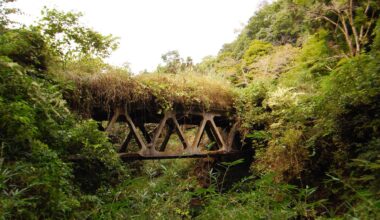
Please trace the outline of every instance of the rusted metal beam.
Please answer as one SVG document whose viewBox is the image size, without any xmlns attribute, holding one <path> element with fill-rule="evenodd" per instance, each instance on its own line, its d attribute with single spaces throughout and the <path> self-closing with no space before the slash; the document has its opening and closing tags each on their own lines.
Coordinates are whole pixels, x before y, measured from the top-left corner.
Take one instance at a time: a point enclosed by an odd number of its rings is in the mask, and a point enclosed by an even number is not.
<svg viewBox="0 0 380 220">
<path fill-rule="evenodd" d="M 185 136 L 180 127 L 177 120 L 176 120 L 175 116 L 172 116 L 171 119 L 173 121 L 175 130 L 185 150 L 186 149 L 187 149 L 189 145 L 186 139 L 185 140 Z"/>
<path fill-rule="evenodd" d="M 114 113 L 110 121 L 109 121 L 105 130 L 107 132 L 111 131 L 110 130 L 118 119 L 121 113 L 119 108 L 117 108 L 114 112 Z"/>
<path fill-rule="evenodd" d="M 137 127 L 139 128 L 147 142 L 147 143 L 151 143 L 151 138 L 148 132 L 147 132 L 143 123 L 139 123 Z"/>
<path fill-rule="evenodd" d="M 220 133 L 213 119 L 213 117 L 210 121 L 209 119 L 210 125 L 210 127 L 214 135 L 218 145 L 222 147 L 223 150 L 227 150 L 226 148 L 226 144 L 225 144 L 221 134 Z"/>
<path fill-rule="evenodd" d="M 166 113 L 160 122 L 157 128 L 153 137 L 152 144 L 154 146 L 156 145 L 160 135 L 161 135 L 162 131 L 166 124 L 167 118 L 168 120 L 168 116 Z"/>
<path fill-rule="evenodd" d="M 224 121 L 218 125 L 222 126 L 229 123 L 224 123 L 228 118 L 223 119 L 220 113 L 204 112 L 182 112 L 168 111 L 161 116 L 161 120 L 154 119 L 155 122 L 144 120 L 135 115 L 133 119 L 127 112 L 119 108 L 115 110 L 105 131 L 110 132 L 117 121 L 122 122 L 118 117 L 123 116 L 123 120 L 128 124 L 128 134 L 121 144 L 120 151 L 120 157 L 124 158 L 149 159 L 180 158 L 189 157 L 204 157 L 231 154 L 237 152 L 233 148 L 233 144 L 236 131 L 238 124 L 236 123 L 231 127 L 223 127 L 219 128 L 213 119 L 218 116 L 218 121 Z M 180 125 L 187 125 L 186 121 L 182 118 L 195 118 L 199 124 L 198 129 L 192 144 L 189 143 Z M 178 149 L 173 152 L 169 151 L 166 147 L 173 132 L 177 135 L 182 144 Z M 200 143 L 205 132 L 212 142 L 216 142 L 218 149 L 200 149 Z M 131 142 L 132 138 L 135 138 L 136 142 L 139 147 L 139 151 L 135 152 L 130 152 L 128 146 Z M 157 127 L 152 133 L 152 137 L 146 129 L 145 123 L 156 124 L 159 122 Z M 162 143 L 160 145 L 159 140 L 162 135 L 165 128 L 167 129 Z M 177 117 L 181 120 L 181 124 L 178 122 Z M 194 123 L 190 121 L 189 124 L 194 126 Z M 223 136 L 220 130 L 221 128 L 223 131 Z M 138 130 L 142 132 L 142 137 Z"/>
<path fill-rule="evenodd" d="M 192 144 L 191 148 L 193 152 L 198 152 L 199 150 L 198 148 L 201 140 L 204 133 L 204 131 L 207 121 L 207 119 L 203 118 L 203 120 L 202 120 L 195 137 L 194 140 L 193 144 Z"/>
<path fill-rule="evenodd" d="M 124 139 L 122 144 L 119 150 L 119 153 L 122 153 L 127 151 L 127 148 L 129 144 L 132 139 L 133 135 L 132 131 L 129 131 L 128 134 L 125 139 Z"/>
<path fill-rule="evenodd" d="M 137 131 L 137 129 L 134 124 L 132 120 L 128 114 L 125 114 L 125 115 L 129 128 L 133 135 L 136 140 L 137 143 L 141 149 L 142 150 L 146 150 L 147 148 L 147 147 L 143 140 Z"/>
<path fill-rule="evenodd" d="M 165 137 L 162 144 L 161 145 L 159 149 L 160 153 L 161 152 L 165 151 L 165 149 L 167 145 L 171 135 L 173 132 L 174 128 L 171 126 L 169 126 L 165 135 Z"/>
<path fill-rule="evenodd" d="M 209 157 L 213 158 L 217 157 L 242 155 L 244 153 L 243 152 L 236 150 L 228 152 L 220 151 L 215 151 L 207 153 L 191 154 L 170 154 L 150 155 L 149 156 L 145 155 L 143 156 L 138 153 L 121 153 L 119 154 L 120 158 L 124 161 L 135 160 L 153 160 L 168 159 L 189 158 L 205 158 Z"/>
</svg>

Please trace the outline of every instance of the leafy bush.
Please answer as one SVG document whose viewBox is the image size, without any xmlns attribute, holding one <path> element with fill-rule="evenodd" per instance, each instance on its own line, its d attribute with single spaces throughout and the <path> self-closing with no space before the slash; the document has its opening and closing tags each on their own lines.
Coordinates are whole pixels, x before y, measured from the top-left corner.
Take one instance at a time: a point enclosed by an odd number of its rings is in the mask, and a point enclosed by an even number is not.
<svg viewBox="0 0 380 220">
<path fill-rule="evenodd" d="M 92 121 L 80 121 L 73 115 L 69 111 L 58 87 L 47 75 L 40 77 L 40 69 L 47 69 L 39 59 L 34 59 L 42 56 L 44 50 L 24 50 L 22 58 L 32 58 L 25 62 L 18 60 L 17 52 L 8 52 L 19 50 L 16 43 L 14 48 L 12 43 L 1 45 L 0 72 L 0 111 L 1 181 L 1 219 L 6 217 L 31 219 L 46 218 L 67 218 L 71 216 L 81 207 L 80 194 L 81 179 L 76 172 L 78 163 L 69 161 L 72 156 L 88 158 L 88 162 L 85 167 L 81 167 L 82 173 L 87 173 L 94 169 L 103 179 L 102 185 L 112 184 L 113 179 L 125 176 L 126 172 L 119 161 L 116 153 L 108 142 L 106 135 L 97 130 L 97 124 Z M 29 33 L 22 31 L 11 33 L 14 38 L 29 36 L 27 43 L 34 42 L 33 35 L 39 39 L 38 34 Z M 97 169 L 98 165 L 107 167 L 107 169 Z M 94 192 L 101 185 L 95 185 Z M 19 63 L 14 62 L 11 58 L 16 59 Z M 99 180 L 90 180 L 85 183 Z"/>
<path fill-rule="evenodd" d="M 250 44 L 243 57 L 244 62 L 248 65 L 252 64 L 255 59 L 260 56 L 266 55 L 267 54 L 272 50 L 273 46 L 269 43 L 257 40 L 253 40 Z"/>
</svg>

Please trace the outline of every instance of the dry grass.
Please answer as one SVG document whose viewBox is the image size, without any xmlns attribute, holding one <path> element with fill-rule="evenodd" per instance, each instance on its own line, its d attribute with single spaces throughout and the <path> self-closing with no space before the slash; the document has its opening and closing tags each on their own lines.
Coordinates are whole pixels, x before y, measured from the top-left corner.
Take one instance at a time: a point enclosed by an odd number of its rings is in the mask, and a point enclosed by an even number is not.
<svg viewBox="0 0 380 220">
<path fill-rule="evenodd" d="M 226 81 L 214 75 L 210 76 L 189 72 L 178 74 L 162 74 L 164 73 L 145 74 L 134 77 L 130 76 L 124 72 L 116 69 L 109 68 L 98 73 L 79 73 L 75 71 L 68 71 L 64 74 L 66 80 L 74 82 L 74 86 L 72 90 L 68 91 L 67 99 L 73 109 L 85 116 L 90 116 L 91 112 L 95 108 L 101 109 L 107 111 L 117 106 L 128 106 L 153 109 L 151 111 L 157 111 L 175 108 L 191 109 L 194 108 L 223 110 L 227 111 L 233 109 L 234 97 L 234 93 L 230 84 Z"/>
<path fill-rule="evenodd" d="M 73 90 L 69 91 L 67 99 L 68 99 L 70 104 L 73 109 L 79 112 L 83 115 L 88 116 L 94 108 L 97 108 L 109 112 L 113 107 L 137 105 L 139 106 L 148 105 L 151 101 L 152 97 L 150 89 L 138 82 L 128 75 L 122 72 L 110 70 L 102 73 L 92 74 L 66 74 L 66 78 L 75 83 Z"/>
<path fill-rule="evenodd" d="M 234 93 L 232 87 L 228 81 L 215 75 L 207 75 L 191 72 L 184 72 L 179 74 L 170 74 L 158 73 L 141 75 L 136 77 L 137 80 L 151 89 L 155 97 L 162 107 L 167 108 L 171 108 L 177 106 L 186 107 L 184 108 L 199 107 L 205 109 L 230 110 L 233 108 L 234 98 Z"/>
</svg>

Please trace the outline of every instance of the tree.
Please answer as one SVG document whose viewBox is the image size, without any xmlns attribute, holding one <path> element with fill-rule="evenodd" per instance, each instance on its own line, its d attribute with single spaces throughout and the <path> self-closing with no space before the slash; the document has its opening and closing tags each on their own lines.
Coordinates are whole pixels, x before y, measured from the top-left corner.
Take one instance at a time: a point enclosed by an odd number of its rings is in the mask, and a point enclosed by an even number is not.
<svg viewBox="0 0 380 220">
<path fill-rule="evenodd" d="M 186 68 L 191 69 L 193 68 L 194 64 L 193 65 L 193 60 L 189 55 L 186 59 L 186 63 L 185 64 Z"/>
<path fill-rule="evenodd" d="M 12 23 L 13 22 L 9 19 L 8 15 L 13 14 L 18 12 L 18 9 L 14 8 L 12 8 L 6 7 L 6 4 L 11 3 L 17 1 L 15 0 L 0 0 L 0 33 L 4 32 L 5 29 L 8 24 Z"/>
<path fill-rule="evenodd" d="M 314 8 L 311 12 L 315 19 L 326 21 L 336 34 L 337 31 L 343 35 L 346 44 L 348 48 L 348 56 L 357 56 L 370 41 L 371 34 L 377 19 L 379 16 L 379 4 L 377 0 L 332 0 L 328 1 L 322 1 L 312 6 Z"/>
<path fill-rule="evenodd" d="M 64 12 L 53 9 L 44 8 L 42 12 L 43 17 L 35 28 L 40 31 L 45 38 L 45 40 L 52 50 L 65 62 L 71 59 L 77 59 L 86 56 L 105 58 L 110 55 L 110 53 L 118 47 L 117 38 L 111 35 L 103 35 L 100 33 L 82 25 L 79 20 L 82 15 L 81 13 L 68 12 Z"/>
<path fill-rule="evenodd" d="M 164 70 L 169 73 L 173 73 L 176 74 L 181 67 L 183 60 L 180 56 L 178 51 L 176 50 L 171 50 L 173 51 L 169 51 L 161 56 L 162 59 L 165 64 Z"/>
<path fill-rule="evenodd" d="M 188 58 L 187 56 L 186 63 L 183 58 L 182 58 L 177 50 L 171 50 L 173 51 L 169 51 L 161 56 L 162 59 L 165 64 L 165 66 L 163 67 L 161 67 L 161 71 L 163 71 L 169 73 L 173 73 L 175 74 L 182 70 L 183 70 L 187 67 L 192 67 L 192 60 L 189 56 Z"/>
</svg>

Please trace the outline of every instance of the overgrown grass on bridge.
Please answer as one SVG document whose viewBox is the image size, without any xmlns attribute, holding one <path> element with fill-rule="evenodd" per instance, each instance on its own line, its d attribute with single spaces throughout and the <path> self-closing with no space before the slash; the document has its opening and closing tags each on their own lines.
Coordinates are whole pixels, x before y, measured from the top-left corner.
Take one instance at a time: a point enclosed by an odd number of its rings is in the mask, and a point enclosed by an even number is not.
<svg viewBox="0 0 380 220">
<path fill-rule="evenodd" d="M 66 71 L 65 76 L 74 83 L 73 90 L 67 91 L 67 96 L 71 106 L 82 114 L 87 115 L 91 113 L 92 109 L 97 108 L 107 111 L 114 107 L 122 106 L 131 106 L 141 108 L 147 108 L 153 111 L 159 111 L 176 108 L 191 109 L 196 108 L 208 110 L 213 109 L 224 111 L 232 111 L 234 100 L 236 95 L 230 83 L 221 77 L 210 76 L 194 72 L 188 72 L 177 74 L 165 74 L 161 73 L 149 74 L 144 74 L 136 76 L 130 76 L 122 71 L 108 67 L 95 73 L 80 72 L 82 73 Z"/>
</svg>

